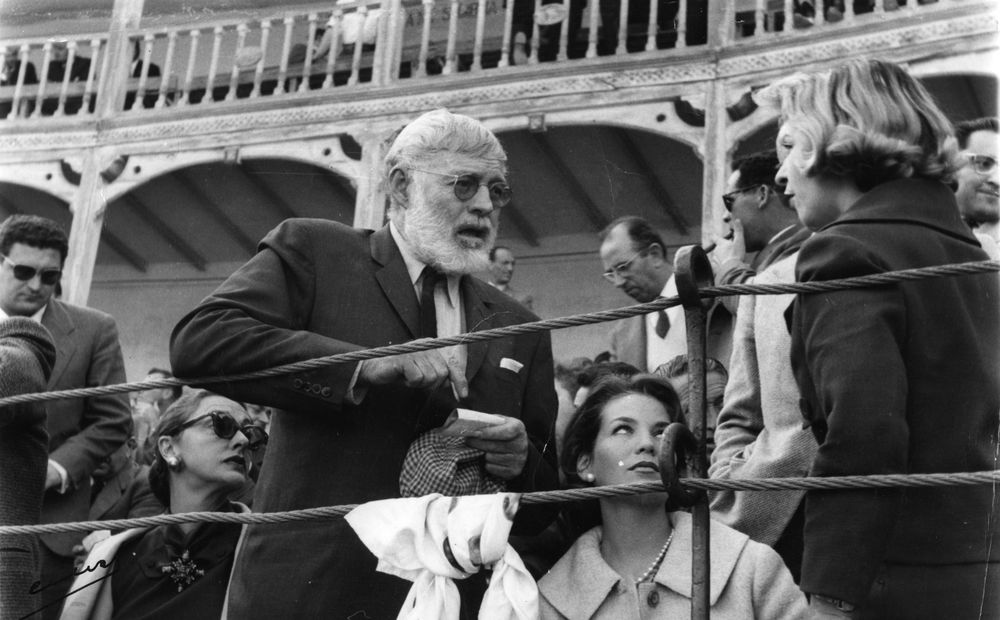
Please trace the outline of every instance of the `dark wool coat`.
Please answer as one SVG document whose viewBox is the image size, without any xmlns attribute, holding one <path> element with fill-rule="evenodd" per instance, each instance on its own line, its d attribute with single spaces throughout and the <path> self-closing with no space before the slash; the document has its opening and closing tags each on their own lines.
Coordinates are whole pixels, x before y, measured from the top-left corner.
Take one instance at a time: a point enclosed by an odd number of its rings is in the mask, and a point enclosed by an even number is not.
<svg viewBox="0 0 1000 620">
<path fill-rule="evenodd" d="M 34 524 L 39 521 L 47 467 L 47 436 L 45 428 L 45 404 L 39 402 L 0 407 L 0 525 L 19 525 Z M 0 398 L 26 393 L 43 392 L 56 357 L 56 351 L 46 329 L 32 320 L 22 316 L 0 320 Z M 0 536 L 0 618 L 20 618 L 32 612 L 38 606 L 29 592 L 36 575 L 38 560 L 37 538 L 31 535 L 21 536 Z"/>
<path fill-rule="evenodd" d="M 821 445 L 810 474 L 815 476 L 995 470 L 1000 406 L 1000 300 L 996 273 L 938 278 L 874 287 L 798 296 L 792 312 L 792 362 L 803 398 L 804 413 Z M 802 590 L 858 603 L 864 601 L 882 561 L 919 566 L 1000 561 L 1000 494 L 988 485 L 965 487 L 814 492 L 807 495 Z M 885 183 L 868 192 L 840 218 L 820 230 L 801 247 L 796 278 L 804 283 L 929 266 L 988 259 L 960 218 L 952 191 L 942 183 L 909 179 Z"/>
</svg>

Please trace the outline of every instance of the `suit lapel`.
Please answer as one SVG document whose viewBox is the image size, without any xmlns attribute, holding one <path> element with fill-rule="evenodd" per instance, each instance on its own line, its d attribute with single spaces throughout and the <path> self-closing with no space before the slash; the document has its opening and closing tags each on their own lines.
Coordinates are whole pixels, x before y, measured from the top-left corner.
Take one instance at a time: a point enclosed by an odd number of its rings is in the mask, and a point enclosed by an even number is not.
<svg viewBox="0 0 1000 620">
<path fill-rule="evenodd" d="M 487 305 L 477 290 L 471 276 L 466 275 L 461 278 L 460 284 L 465 314 L 465 332 L 489 330 L 495 326 L 491 318 L 492 314 L 488 310 Z M 476 374 L 484 361 L 490 341 L 469 343 L 467 347 L 467 357 L 466 376 L 470 381 Z"/>
<path fill-rule="evenodd" d="M 403 259 L 390 233 L 388 225 L 372 234 L 370 239 L 372 259 L 380 266 L 376 269 L 375 276 L 388 300 L 406 325 L 412 337 L 416 337 L 419 330 L 419 305 Z"/>
<path fill-rule="evenodd" d="M 58 385 L 63 374 L 69 366 L 76 352 L 75 340 L 70 336 L 76 329 L 75 325 L 61 303 L 55 300 L 50 300 L 41 320 L 42 325 L 48 329 L 52 335 L 57 352 L 56 361 L 48 385 L 51 390 Z"/>
</svg>

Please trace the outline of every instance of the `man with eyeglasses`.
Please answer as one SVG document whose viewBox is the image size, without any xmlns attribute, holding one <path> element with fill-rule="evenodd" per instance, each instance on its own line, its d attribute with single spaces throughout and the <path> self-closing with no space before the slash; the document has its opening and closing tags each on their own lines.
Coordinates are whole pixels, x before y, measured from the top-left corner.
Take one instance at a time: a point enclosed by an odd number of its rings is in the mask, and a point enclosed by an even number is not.
<svg viewBox="0 0 1000 620">
<path fill-rule="evenodd" d="M 172 336 L 171 363 L 178 376 L 191 377 L 252 371 L 303 360 L 428 337 L 453 335 L 527 322 L 537 318 L 507 296 L 469 274 L 487 270 L 501 208 L 510 201 L 505 152 L 496 137 L 479 122 L 441 109 L 422 115 L 398 133 L 383 159 L 383 176 L 389 201 L 388 224 L 377 231 L 354 229 L 326 220 L 287 220 L 264 238 L 259 252 L 177 325 Z M 212 387 L 238 400 L 274 407 L 267 461 L 258 482 L 254 509 L 265 512 L 364 502 L 400 496 L 402 489 L 431 492 L 439 482 L 456 484 L 447 494 L 497 490 L 524 491 L 557 487 L 552 431 L 557 407 L 549 334 L 545 332 L 325 367 L 284 376 Z M 228 605 L 231 618 L 331 617 L 384 618 L 397 616 L 411 583 L 376 571 L 376 560 L 343 520 L 249 527 L 242 551 L 235 564 Z M 456 445 L 439 442 L 427 432 L 441 426 L 455 406 L 503 416 L 503 421 Z M 456 448 L 468 458 L 471 489 L 449 479 L 433 478 L 440 471 L 424 446 L 450 457 Z M 475 618 L 485 586 L 480 576 L 457 582 L 463 597 L 462 616 Z M 520 511 L 515 527 L 544 528 L 544 517 Z"/>
<path fill-rule="evenodd" d="M 997 117 L 987 117 L 956 123 L 955 132 L 965 159 L 965 166 L 956 173 L 957 186 L 956 196 L 962 216 L 992 259 L 1000 259 L 1000 186 L 1000 170 L 997 166 L 1000 134 Z"/>
<path fill-rule="evenodd" d="M 116 324 L 112 317 L 97 310 L 70 305 L 54 298 L 68 250 L 68 239 L 61 227 L 50 219 L 28 215 L 11 215 L 0 227 L 0 318 L 15 316 L 29 317 L 48 329 L 56 346 L 57 358 L 48 385 L 50 391 L 124 383 L 125 375 Z M 41 523 L 85 521 L 89 513 L 91 477 L 94 470 L 126 441 L 131 431 L 131 417 L 126 394 L 50 401 L 46 403 L 49 456 Z M 73 574 L 73 548 L 84 536 L 80 533 L 41 535 L 41 587 L 33 596 L 36 610 L 48 605 L 42 612 L 43 619 L 59 617 L 59 604 L 72 580 L 67 578 Z"/>
<path fill-rule="evenodd" d="M 600 256 L 604 266 L 603 277 L 639 303 L 652 301 L 661 296 L 666 297 L 674 296 L 678 293 L 672 275 L 672 267 L 666 256 L 666 247 L 662 239 L 645 219 L 635 216 L 625 216 L 612 221 L 602 233 Z M 683 307 L 676 306 L 665 310 L 615 322 L 610 335 L 609 349 L 618 361 L 625 362 L 647 373 L 680 355 L 688 353 Z M 720 304 L 714 304 L 708 313 L 707 356 L 728 361 L 731 348 L 731 314 Z"/>
</svg>

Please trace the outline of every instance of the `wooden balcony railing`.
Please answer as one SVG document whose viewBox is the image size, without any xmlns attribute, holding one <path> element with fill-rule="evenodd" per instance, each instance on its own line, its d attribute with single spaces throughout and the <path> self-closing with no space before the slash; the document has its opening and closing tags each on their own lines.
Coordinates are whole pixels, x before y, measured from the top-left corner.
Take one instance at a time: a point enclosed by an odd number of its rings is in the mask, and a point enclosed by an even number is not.
<svg viewBox="0 0 1000 620">
<path fill-rule="evenodd" d="M 93 116 L 103 77 L 113 70 L 129 72 L 128 93 L 118 110 L 125 114 L 153 113 L 168 107 L 211 106 L 237 100 L 295 96 L 301 93 L 432 79 L 440 75 L 506 70 L 543 63 L 561 66 L 583 59 L 604 57 L 617 59 L 650 51 L 672 54 L 681 49 L 707 46 L 712 4 L 728 0 L 483 0 L 343 0 L 311 10 L 264 15 L 259 18 L 197 23 L 193 25 L 139 30 L 129 34 L 131 58 L 113 59 L 102 53 L 108 48 L 108 33 L 79 36 L 63 41 L 33 39 L 0 41 L 0 123 L 72 116 Z M 734 0 L 733 22 L 718 44 L 723 47 L 791 37 L 808 37 L 815 32 L 902 17 L 962 2 L 958 0 L 817 0 L 825 12 L 792 0 Z"/>
</svg>

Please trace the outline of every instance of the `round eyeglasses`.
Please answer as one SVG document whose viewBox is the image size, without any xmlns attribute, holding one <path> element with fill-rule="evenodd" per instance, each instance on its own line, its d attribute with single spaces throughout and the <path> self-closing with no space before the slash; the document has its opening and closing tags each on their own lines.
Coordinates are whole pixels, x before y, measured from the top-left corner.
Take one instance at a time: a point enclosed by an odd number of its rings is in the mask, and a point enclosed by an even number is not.
<svg viewBox="0 0 1000 620">
<path fill-rule="evenodd" d="M 267 444 L 268 434 L 261 428 L 252 424 L 239 424 L 230 414 L 214 411 L 187 421 L 179 426 L 173 434 L 177 433 L 196 424 L 206 418 L 211 418 L 213 431 L 219 438 L 229 440 L 233 438 L 237 432 L 242 432 L 246 437 L 248 441 L 246 448 L 250 450 L 255 450 Z"/>
<path fill-rule="evenodd" d="M 409 168 L 412 170 L 440 176 L 452 178 L 453 191 L 457 199 L 464 201 L 472 200 L 479 191 L 479 187 L 483 186 L 487 188 L 491 202 L 494 208 L 501 208 L 510 203 L 512 196 L 512 191 L 509 185 L 503 181 L 494 181 L 487 183 L 482 183 L 482 176 L 473 174 L 466 174 L 458 175 L 417 168 Z"/>
<path fill-rule="evenodd" d="M 968 160 L 969 164 L 975 172 L 981 175 L 991 175 L 997 168 L 997 159 L 991 156 L 977 154 L 966 152 L 962 154 Z"/>
</svg>

